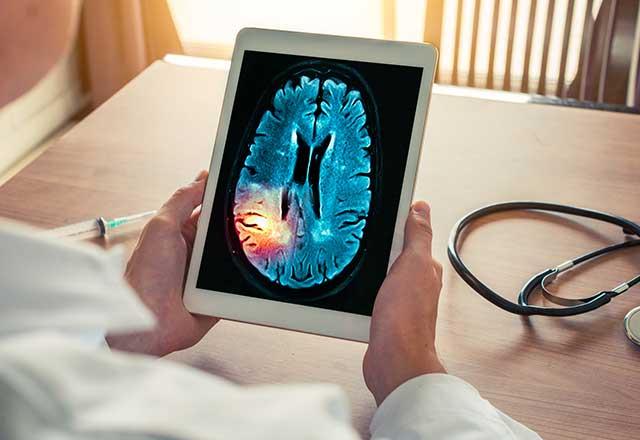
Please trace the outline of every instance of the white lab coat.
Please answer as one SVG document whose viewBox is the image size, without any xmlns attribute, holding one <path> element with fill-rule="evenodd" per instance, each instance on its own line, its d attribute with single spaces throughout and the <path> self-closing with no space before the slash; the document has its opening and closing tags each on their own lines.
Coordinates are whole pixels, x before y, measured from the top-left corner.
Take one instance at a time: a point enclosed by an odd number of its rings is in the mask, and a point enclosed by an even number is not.
<svg viewBox="0 0 640 440">
<path fill-rule="evenodd" d="M 122 277 L 122 256 L 118 251 L 106 253 L 95 247 L 61 242 L 24 228 L 4 227 L 0 229 L 0 440 L 153 439 L 327 439 L 342 440 L 359 438 L 351 425 L 348 399 L 339 387 L 329 384 L 238 386 L 225 380 L 168 360 L 114 352 L 99 342 L 101 333 L 141 330 L 153 325 L 153 318 Z M 372 439 L 450 439 L 454 440 L 539 439 L 535 433 L 506 416 L 481 397 L 471 385 L 451 375 L 433 374 L 414 378 L 396 389 L 378 409 L 371 423 Z"/>
</svg>

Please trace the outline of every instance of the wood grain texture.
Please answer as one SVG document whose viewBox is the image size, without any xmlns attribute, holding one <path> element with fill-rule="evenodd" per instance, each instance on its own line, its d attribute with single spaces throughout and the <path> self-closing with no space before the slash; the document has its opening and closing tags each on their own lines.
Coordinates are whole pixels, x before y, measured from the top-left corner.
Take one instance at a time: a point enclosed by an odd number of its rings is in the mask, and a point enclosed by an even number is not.
<svg viewBox="0 0 640 440">
<path fill-rule="evenodd" d="M 433 253 L 444 262 L 448 234 L 455 221 L 469 210 L 491 202 L 518 199 L 547 200 L 610 211 L 640 221 L 640 119 L 633 115 L 537 105 L 516 104 L 458 97 L 433 95 L 415 197 L 432 203 L 435 236 Z M 449 371 L 473 383 L 496 406 L 539 432 L 546 439 L 610 439 L 637 438 L 640 426 L 640 351 L 625 339 L 621 320 L 627 311 L 640 303 L 640 293 L 636 288 L 593 314 L 563 319 L 536 317 L 525 319 L 498 310 L 470 290 L 445 262 L 444 282 L 438 326 L 438 348 Z M 179 67 L 157 62 L 99 109 L 85 119 L 31 165 L 0 188 L 0 215 L 46 228 L 100 215 L 116 216 L 156 208 L 176 189 L 208 165 L 225 84 L 225 71 Z M 170 357 L 243 384 L 325 381 L 340 384 L 351 398 L 355 427 L 366 437 L 374 405 L 361 376 L 362 344 L 231 322 L 222 322 L 196 347 Z M 496 215 L 495 222 L 478 224 L 468 235 L 461 252 L 471 268 L 489 285 L 513 298 L 523 282 L 537 270 L 559 263 L 579 253 L 622 238 L 621 232 L 609 227 L 537 214 Z M 640 253 L 631 250 L 566 278 L 558 291 L 567 296 L 615 286 L 640 269 Z M 138 231 L 133 230 L 101 245 L 134 244 Z"/>
</svg>

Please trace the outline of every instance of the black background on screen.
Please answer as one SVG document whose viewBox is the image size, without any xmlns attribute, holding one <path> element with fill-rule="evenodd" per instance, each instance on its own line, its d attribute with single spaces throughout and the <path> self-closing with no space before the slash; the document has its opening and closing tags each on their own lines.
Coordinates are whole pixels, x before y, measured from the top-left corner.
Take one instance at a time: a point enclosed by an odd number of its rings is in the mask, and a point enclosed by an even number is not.
<svg viewBox="0 0 640 440">
<path fill-rule="evenodd" d="M 379 146 L 382 153 L 382 180 L 378 188 L 381 203 L 376 215 L 368 218 L 368 223 L 375 222 L 376 236 L 370 240 L 361 267 L 350 282 L 338 294 L 312 302 L 291 300 L 287 302 L 365 315 L 371 314 L 376 294 L 386 274 L 401 190 L 423 68 L 351 61 L 327 59 L 249 51 L 245 51 L 243 59 L 210 220 L 197 282 L 197 288 L 239 294 L 246 296 L 271 299 L 248 282 L 232 260 L 225 236 L 225 194 L 238 151 L 242 146 L 243 137 L 247 128 L 252 129 L 251 123 L 258 104 L 265 91 L 271 91 L 276 77 L 291 66 L 304 61 L 319 60 L 338 63 L 356 70 L 367 83 L 377 106 L 379 121 Z M 253 142 L 253 137 L 249 135 L 247 143 Z"/>
</svg>

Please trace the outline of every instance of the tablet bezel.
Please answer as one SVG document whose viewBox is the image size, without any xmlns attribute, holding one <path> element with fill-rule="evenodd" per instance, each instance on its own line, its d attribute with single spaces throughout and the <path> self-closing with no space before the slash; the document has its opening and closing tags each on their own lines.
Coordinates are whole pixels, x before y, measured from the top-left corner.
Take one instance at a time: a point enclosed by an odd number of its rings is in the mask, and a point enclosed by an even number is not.
<svg viewBox="0 0 640 440">
<path fill-rule="evenodd" d="M 413 195 L 437 58 L 437 51 L 432 45 L 426 44 L 368 39 L 249 28 L 244 28 L 237 34 L 210 166 L 210 173 L 207 183 L 187 278 L 183 300 L 186 307 L 191 312 L 233 320 L 364 342 L 368 342 L 370 320 L 368 316 L 217 291 L 198 289 L 196 285 L 213 204 L 244 52 L 248 50 L 274 53 L 420 67 L 423 69 L 401 195 L 399 202 L 389 263 L 389 267 L 401 251 L 404 225 Z"/>
</svg>

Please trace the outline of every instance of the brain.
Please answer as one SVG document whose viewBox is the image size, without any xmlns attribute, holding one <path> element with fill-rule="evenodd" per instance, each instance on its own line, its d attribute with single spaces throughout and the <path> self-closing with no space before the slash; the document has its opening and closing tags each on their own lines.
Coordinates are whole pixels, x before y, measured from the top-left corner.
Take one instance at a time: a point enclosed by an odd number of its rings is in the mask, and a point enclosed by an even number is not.
<svg viewBox="0 0 640 440">
<path fill-rule="evenodd" d="M 301 289 L 319 286 L 334 279 L 344 272 L 361 250 L 371 204 L 372 143 L 367 127 L 368 117 L 360 91 L 337 78 L 300 74 L 291 78 L 272 95 L 269 107 L 260 117 L 233 192 L 232 207 L 234 230 L 246 260 L 263 279 L 286 288 Z"/>
</svg>

